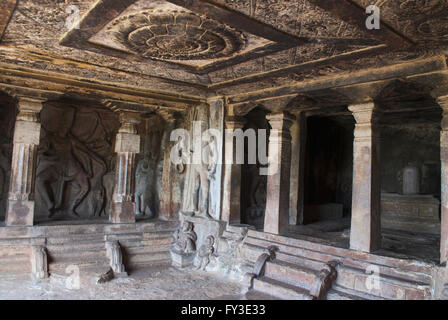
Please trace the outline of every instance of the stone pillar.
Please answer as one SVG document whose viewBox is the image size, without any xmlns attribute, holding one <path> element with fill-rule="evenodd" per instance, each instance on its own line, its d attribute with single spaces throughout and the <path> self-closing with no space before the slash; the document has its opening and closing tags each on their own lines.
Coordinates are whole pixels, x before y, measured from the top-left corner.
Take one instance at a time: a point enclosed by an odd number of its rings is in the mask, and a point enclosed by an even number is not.
<svg viewBox="0 0 448 320">
<path fill-rule="evenodd" d="M 167 124 L 164 137 L 163 139 L 164 143 L 164 156 L 163 161 L 162 184 L 162 190 L 160 204 L 160 219 L 165 220 L 177 220 L 178 216 L 178 212 L 172 205 L 172 195 L 173 189 L 172 189 L 175 171 L 174 166 L 171 160 L 170 155 L 172 147 L 175 142 L 170 141 L 170 135 L 172 131 L 176 128 L 177 122 L 177 118 L 170 114 L 166 114 L 164 118 L 166 120 Z"/>
<path fill-rule="evenodd" d="M 39 120 L 39 113 L 42 108 L 44 100 L 21 97 L 18 100 L 18 112 L 15 125 L 13 143 L 13 151 L 11 167 L 11 174 L 7 204 L 6 221 L 6 226 L 16 226 L 33 225 L 34 213 L 34 188 L 37 152 L 37 147 L 39 144 L 41 126 Z"/>
<path fill-rule="evenodd" d="M 303 224 L 304 216 L 303 217 L 304 197 L 304 180 L 305 158 L 307 131 L 307 119 L 304 111 L 300 111 L 295 114 L 296 120 L 291 128 L 292 142 L 291 163 L 290 186 L 290 197 L 289 220 L 289 224 L 294 225 L 299 225 Z"/>
<path fill-rule="evenodd" d="M 116 158 L 115 181 L 111 212 L 109 218 L 112 223 L 134 223 L 136 212 L 134 199 L 135 185 L 135 174 L 136 164 L 135 157 L 140 151 L 140 137 L 137 133 L 137 126 L 140 122 L 139 115 L 135 113 L 122 112 L 119 117 L 121 126 L 116 136 L 115 146 Z"/>
<path fill-rule="evenodd" d="M 288 229 L 289 219 L 290 176 L 291 172 L 291 139 L 290 128 L 293 123 L 294 117 L 287 113 L 283 112 L 268 115 L 267 118 L 272 128 L 269 140 L 269 169 L 267 181 L 267 193 L 266 208 L 264 226 L 264 231 L 269 233 L 278 234 L 282 234 Z"/>
<path fill-rule="evenodd" d="M 352 113 L 356 122 L 354 133 L 353 158 L 353 180 L 352 203 L 352 214 L 350 240 L 350 249 L 366 252 L 371 252 L 381 247 L 380 201 L 381 196 L 380 191 L 381 178 L 380 171 L 380 136 L 379 127 L 377 123 L 378 117 L 378 112 L 374 101 L 362 104 L 352 105 L 348 107 Z"/>
<path fill-rule="evenodd" d="M 242 129 L 246 120 L 242 117 L 234 116 L 230 116 L 225 119 L 226 132 L 225 130 L 225 145 L 224 149 L 225 155 L 225 159 L 223 191 L 222 220 L 227 222 L 230 224 L 241 224 L 241 183 L 242 165 L 237 163 L 235 158 L 236 150 L 236 139 L 233 135 L 234 130 Z"/>
<path fill-rule="evenodd" d="M 448 262 L 448 95 L 446 96 L 438 97 L 437 100 L 443 111 L 442 121 L 441 121 L 440 144 L 441 170 L 441 232 L 440 251 L 441 263 Z"/>
</svg>

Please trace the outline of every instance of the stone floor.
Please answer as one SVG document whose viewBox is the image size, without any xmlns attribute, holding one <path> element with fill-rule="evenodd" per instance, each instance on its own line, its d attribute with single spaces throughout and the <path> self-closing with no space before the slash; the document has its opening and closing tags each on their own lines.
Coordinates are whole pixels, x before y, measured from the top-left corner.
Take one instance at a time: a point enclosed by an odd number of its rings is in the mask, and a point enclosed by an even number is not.
<svg viewBox="0 0 448 320">
<path fill-rule="evenodd" d="M 212 274 L 195 270 L 178 270 L 169 266 L 160 266 L 136 270 L 126 278 L 117 278 L 102 284 L 97 284 L 98 272 L 88 271 L 80 271 L 79 287 L 69 271 L 66 275 L 54 274 L 48 279 L 37 283 L 25 276 L 5 279 L 0 279 L 0 300 L 19 299 L 58 300 L 100 300 L 186 300 L 243 299 L 243 287 L 240 283 L 221 278 Z"/>
<path fill-rule="evenodd" d="M 440 245 L 440 235 L 389 229 L 382 229 L 382 249 L 373 253 L 380 255 L 398 258 L 410 258 L 420 260 L 427 262 L 438 262 L 440 257 L 439 249 Z M 304 225 L 289 226 L 288 232 L 285 235 L 289 237 L 311 241 L 342 248 L 349 248 L 350 230 L 350 217 L 346 217 L 342 219 L 327 220 Z"/>
</svg>

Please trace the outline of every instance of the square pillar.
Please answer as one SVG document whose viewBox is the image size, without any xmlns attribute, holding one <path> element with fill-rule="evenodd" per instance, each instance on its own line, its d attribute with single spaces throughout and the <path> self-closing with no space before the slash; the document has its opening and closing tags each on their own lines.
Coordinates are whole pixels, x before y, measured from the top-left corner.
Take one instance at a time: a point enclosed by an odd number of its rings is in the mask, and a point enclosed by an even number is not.
<svg viewBox="0 0 448 320">
<path fill-rule="evenodd" d="M 304 179 L 305 159 L 305 155 L 307 135 L 307 119 L 304 111 L 300 111 L 294 114 L 296 118 L 291 129 L 292 143 L 290 184 L 290 197 L 289 220 L 289 225 L 299 225 L 303 224 L 304 217 L 303 213 L 304 203 Z"/>
<path fill-rule="evenodd" d="M 293 123 L 294 117 L 286 112 L 269 114 L 267 118 L 272 128 L 270 133 L 268 150 L 269 154 L 269 166 L 267 182 L 267 193 L 266 208 L 264 226 L 264 231 L 269 233 L 278 234 L 282 234 L 288 229 L 289 221 L 290 184 L 291 164 L 291 139 L 290 128 Z"/>
<path fill-rule="evenodd" d="M 109 220 L 114 223 L 135 223 L 136 209 L 134 200 L 135 186 L 135 176 L 136 164 L 135 157 L 140 151 L 140 137 L 137 133 L 137 126 L 140 122 L 138 113 L 122 112 L 119 117 L 121 126 L 116 136 L 115 146 L 116 158 L 115 180 L 114 191 L 112 199 L 111 214 L 110 212 Z"/>
<path fill-rule="evenodd" d="M 446 96 L 438 97 L 437 101 L 443 111 L 442 119 L 441 123 L 440 142 L 441 175 L 441 226 L 440 255 L 441 263 L 445 263 L 448 262 L 448 95 Z"/>
<path fill-rule="evenodd" d="M 352 105 L 348 107 L 352 113 L 356 122 L 354 133 L 353 156 L 353 180 L 352 203 L 352 214 L 350 238 L 350 249 L 366 252 L 371 252 L 381 247 L 380 201 L 381 198 L 380 191 L 381 178 L 380 173 L 380 135 L 378 123 L 378 113 L 374 101 L 362 104 Z"/>
<path fill-rule="evenodd" d="M 245 118 L 236 116 L 231 116 L 225 118 L 225 124 L 226 128 L 225 133 L 225 158 L 223 192 L 222 217 L 221 219 L 231 224 L 241 224 L 241 185 L 242 165 L 237 163 L 235 159 L 237 144 L 236 139 L 233 134 L 235 130 L 240 130 L 244 127 L 244 123 L 246 122 Z M 239 152 L 244 152 L 244 150 L 239 150 Z"/>
<path fill-rule="evenodd" d="M 39 144 L 41 125 L 39 121 L 39 114 L 43 106 L 44 100 L 34 99 L 21 96 L 18 100 L 18 114 L 16 120 L 14 132 L 10 182 L 9 189 L 6 212 L 6 226 L 29 226 L 33 225 L 34 213 L 34 187 L 36 166 L 37 154 L 37 148 Z"/>
</svg>

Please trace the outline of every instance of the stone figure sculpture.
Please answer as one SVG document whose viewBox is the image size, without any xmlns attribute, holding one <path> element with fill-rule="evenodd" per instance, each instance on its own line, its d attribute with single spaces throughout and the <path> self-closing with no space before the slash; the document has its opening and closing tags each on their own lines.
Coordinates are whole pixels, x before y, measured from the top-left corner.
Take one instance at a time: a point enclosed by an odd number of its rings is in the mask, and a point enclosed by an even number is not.
<svg viewBox="0 0 448 320">
<path fill-rule="evenodd" d="M 198 271 L 200 269 L 205 270 L 207 266 L 210 262 L 210 257 L 214 252 L 214 246 L 215 240 L 213 236 L 209 235 L 205 240 L 204 244 L 200 246 L 198 253 L 199 263 L 197 267 Z"/>
<path fill-rule="evenodd" d="M 211 218 L 209 211 L 209 202 L 210 180 L 214 179 L 214 175 L 216 171 L 217 161 L 217 149 L 214 135 L 209 137 L 211 138 L 202 145 L 202 163 L 199 165 L 193 165 L 194 186 L 193 193 L 193 201 L 194 211 L 197 215 L 208 218 Z"/>
<path fill-rule="evenodd" d="M 149 181 L 154 178 L 151 173 L 151 169 L 153 168 L 154 162 L 149 152 L 145 154 L 144 158 L 139 161 L 137 165 L 136 174 L 135 202 L 136 204 L 136 214 L 139 216 L 153 216 L 153 213 L 150 207 L 150 200 L 148 194 Z"/>
<path fill-rule="evenodd" d="M 107 241 L 106 244 L 107 255 L 110 260 L 110 266 L 113 271 L 114 275 L 127 275 L 124 264 L 123 263 L 123 258 L 122 254 L 121 247 L 118 241 Z"/>
<path fill-rule="evenodd" d="M 193 229 L 194 227 L 193 223 L 188 221 L 184 221 L 180 227 L 175 232 L 173 236 L 174 239 L 173 248 L 177 253 L 184 254 L 190 254 L 196 251 L 196 244 L 197 236 Z"/>
<path fill-rule="evenodd" d="M 37 280 L 38 279 L 43 279 L 48 277 L 48 262 L 47 253 L 45 247 L 41 245 L 33 245 L 32 248 L 31 262 L 32 268 L 32 275 L 33 279 Z"/>
</svg>

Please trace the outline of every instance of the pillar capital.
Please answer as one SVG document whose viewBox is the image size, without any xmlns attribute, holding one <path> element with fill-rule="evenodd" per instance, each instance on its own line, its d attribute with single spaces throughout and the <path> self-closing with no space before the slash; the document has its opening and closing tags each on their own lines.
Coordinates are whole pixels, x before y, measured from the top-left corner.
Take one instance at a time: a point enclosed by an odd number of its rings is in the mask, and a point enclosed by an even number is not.
<svg viewBox="0 0 448 320">
<path fill-rule="evenodd" d="M 225 117 L 225 127 L 228 129 L 242 129 L 247 121 L 244 117 L 240 116 L 229 116 Z"/>
<path fill-rule="evenodd" d="M 438 96 L 436 99 L 437 102 L 444 111 L 447 110 L 448 110 L 448 95 L 444 95 L 442 96 Z"/>
<path fill-rule="evenodd" d="M 17 108 L 19 112 L 17 116 L 17 120 L 23 121 L 38 122 L 39 120 L 38 115 L 43 108 L 43 104 L 47 99 L 39 99 L 21 96 L 17 98 L 18 102 L 17 104 Z"/>
<path fill-rule="evenodd" d="M 120 112 L 119 115 L 119 120 L 121 124 L 121 126 L 119 130 L 120 133 L 125 133 L 136 134 L 137 132 L 137 127 L 140 122 L 141 122 L 141 118 L 140 113 L 132 112 Z"/>
<path fill-rule="evenodd" d="M 372 101 L 373 102 L 368 102 L 364 103 L 356 104 L 349 105 L 348 108 L 352 113 L 354 117 L 357 124 L 370 124 L 376 120 L 378 119 L 379 110 L 377 105 L 376 103 Z"/>
<path fill-rule="evenodd" d="M 295 121 L 295 116 L 287 112 L 279 112 L 275 113 L 267 114 L 266 118 L 269 122 L 272 128 L 272 129 L 283 130 L 288 130 L 293 124 L 294 119 Z"/>
</svg>

